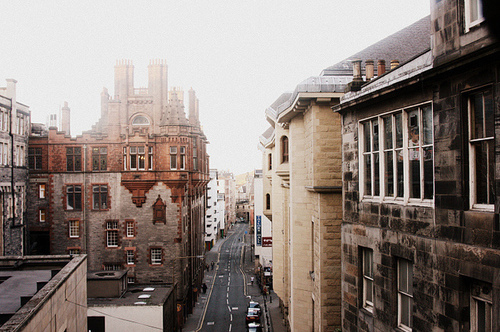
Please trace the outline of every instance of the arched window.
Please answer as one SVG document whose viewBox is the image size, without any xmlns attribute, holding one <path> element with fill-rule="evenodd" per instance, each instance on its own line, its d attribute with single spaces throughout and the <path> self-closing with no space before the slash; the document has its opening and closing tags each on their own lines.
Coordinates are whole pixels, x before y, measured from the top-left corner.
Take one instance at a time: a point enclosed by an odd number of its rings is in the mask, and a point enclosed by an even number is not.
<svg viewBox="0 0 500 332">
<path fill-rule="evenodd" d="M 145 116 L 139 115 L 135 117 L 132 122 L 132 125 L 148 125 L 150 124 L 149 120 Z"/>
<path fill-rule="evenodd" d="M 266 210 L 270 210 L 271 208 L 271 199 L 270 194 L 266 194 Z"/>
<path fill-rule="evenodd" d="M 288 138 L 285 136 L 284 135 L 281 139 L 281 162 L 283 163 L 287 163 L 289 160 L 289 149 Z"/>
</svg>

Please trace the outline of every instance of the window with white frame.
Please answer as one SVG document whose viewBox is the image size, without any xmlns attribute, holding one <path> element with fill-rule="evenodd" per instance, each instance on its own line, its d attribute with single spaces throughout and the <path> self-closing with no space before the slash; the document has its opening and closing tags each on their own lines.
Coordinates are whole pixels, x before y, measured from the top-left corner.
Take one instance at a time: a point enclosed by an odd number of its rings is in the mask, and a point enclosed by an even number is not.
<svg viewBox="0 0 500 332">
<path fill-rule="evenodd" d="M 363 286 L 362 284 L 363 290 L 363 307 L 371 312 L 373 309 L 373 296 L 374 292 L 373 281 L 374 281 L 373 274 L 373 250 L 366 248 L 362 248 L 362 264 Z"/>
<path fill-rule="evenodd" d="M 106 224 L 106 246 L 109 247 L 117 247 L 118 245 L 118 221 L 107 221 Z"/>
<path fill-rule="evenodd" d="M 473 27 L 479 24 L 484 21 L 483 11 L 482 0 L 464 0 L 464 5 L 465 27 L 465 32 L 467 32 Z"/>
<path fill-rule="evenodd" d="M 40 210 L 39 208 L 39 222 L 44 223 L 46 220 L 46 209 L 41 208 Z"/>
<path fill-rule="evenodd" d="M 398 259 L 397 264 L 398 267 L 397 276 L 398 304 L 398 326 L 402 329 L 406 331 L 411 331 L 413 324 L 413 263 L 407 260 L 403 259 Z"/>
<path fill-rule="evenodd" d="M 128 265 L 132 265 L 135 264 L 135 254 L 133 250 L 127 250 L 126 253 L 126 261 Z"/>
<path fill-rule="evenodd" d="M 481 332 L 492 331 L 493 326 L 492 321 L 492 284 L 487 283 L 476 280 L 471 280 L 470 299 L 470 316 L 471 327 L 470 331 L 475 332 Z"/>
<path fill-rule="evenodd" d="M 145 147 L 143 146 L 131 146 L 130 149 L 130 169 L 133 170 L 145 170 Z"/>
<path fill-rule="evenodd" d="M 46 184 L 39 184 L 38 187 L 39 194 L 39 198 L 42 199 L 46 198 Z"/>
<path fill-rule="evenodd" d="M 126 236 L 129 237 L 135 237 L 135 228 L 134 221 L 126 221 Z"/>
<path fill-rule="evenodd" d="M 162 264 L 162 249 L 160 248 L 151 248 L 151 264 L 154 265 L 158 265 Z"/>
<path fill-rule="evenodd" d="M 119 264 L 104 264 L 103 267 L 104 270 L 107 271 L 118 271 L 122 269 L 122 266 Z"/>
<path fill-rule="evenodd" d="M 180 168 L 181 170 L 185 170 L 186 166 L 186 148 L 185 146 L 181 146 L 180 149 Z"/>
<path fill-rule="evenodd" d="M 68 254 L 71 255 L 76 255 L 80 254 L 80 249 L 74 248 L 72 249 L 68 249 Z"/>
<path fill-rule="evenodd" d="M 72 238 L 78 238 L 79 236 L 79 221 L 77 220 L 70 220 L 68 221 L 69 233 L 69 237 Z"/>
<path fill-rule="evenodd" d="M 125 146 L 123 149 L 123 169 L 126 170 L 127 170 L 127 149 Z"/>
<path fill-rule="evenodd" d="M 127 277 L 127 283 L 130 284 L 134 284 L 135 282 L 135 278 L 133 277 Z"/>
<path fill-rule="evenodd" d="M 375 198 L 405 202 L 420 202 L 433 199 L 434 186 L 433 155 L 433 130 L 432 109 L 429 104 L 425 104 L 382 115 L 360 122 L 360 189 L 362 198 Z"/>
<path fill-rule="evenodd" d="M 170 149 L 170 169 L 172 170 L 176 170 L 177 168 L 177 147 L 175 146 L 171 146 Z"/>
<path fill-rule="evenodd" d="M 496 195 L 495 190 L 495 169 L 494 132 L 495 128 L 494 121 L 494 105 L 492 89 L 491 88 L 472 93 L 468 96 L 469 140 L 470 207 L 472 208 L 493 210 Z"/>
<path fill-rule="evenodd" d="M 152 170 L 153 168 L 153 147 L 149 146 L 151 147 L 148 147 L 148 170 Z"/>
</svg>

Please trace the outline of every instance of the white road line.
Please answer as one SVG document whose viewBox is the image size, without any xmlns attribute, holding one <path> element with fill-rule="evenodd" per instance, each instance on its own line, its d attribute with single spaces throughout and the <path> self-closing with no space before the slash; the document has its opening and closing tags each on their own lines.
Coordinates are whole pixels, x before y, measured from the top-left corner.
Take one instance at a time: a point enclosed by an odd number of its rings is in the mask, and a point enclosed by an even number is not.
<svg viewBox="0 0 500 332">
<path fill-rule="evenodd" d="M 229 332 L 231 332 L 232 328 L 232 324 L 230 324 L 229 327 Z"/>
<path fill-rule="evenodd" d="M 230 314 L 230 321 L 233 321 L 233 316 L 234 315 Z"/>
</svg>

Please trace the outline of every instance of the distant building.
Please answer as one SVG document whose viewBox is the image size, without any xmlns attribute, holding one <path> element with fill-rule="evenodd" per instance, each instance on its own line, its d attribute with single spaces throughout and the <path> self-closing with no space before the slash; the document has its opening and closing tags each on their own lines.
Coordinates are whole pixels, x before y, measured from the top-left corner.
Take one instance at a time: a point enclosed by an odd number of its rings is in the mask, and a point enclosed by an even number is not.
<svg viewBox="0 0 500 332">
<path fill-rule="evenodd" d="M 423 49 L 377 78 L 365 80 L 354 72 L 357 88 L 344 95 L 339 106 L 333 109 L 342 115 L 343 130 L 344 216 L 342 227 L 343 254 L 342 307 L 343 331 L 500 331 L 500 267 L 498 178 L 500 162 L 498 158 L 500 126 L 498 122 L 500 81 L 500 45 L 491 36 L 484 23 L 481 1 L 431 0 L 431 15 L 419 37 L 394 40 L 394 47 L 410 49 L 421 43 Z M 367 69 L 373 64 L 356 60 L 355 67 Z M 389 45 L 378 45 L 389 53 L 397 50 Z"/>
<path fill-rule="evenodd" d="M 219 196 L 218 184 L 219 180 L 218 175 L 218 171 L 215 169 L 210 169 L 210 181 L 207 186 L 207 206 L 205 218 L 205 249 L 210 250 L 215 244 L 220 235 L 219 233 L 223 226 L 223 221 L 222 219 L 224 215 L 220 212 L 224 210 L 224 201 L 221 202 L 218 200 Z"/>
<path fill-rule="evenodd" d="M 17 255 L 21 256 L 29 250 L 26 246 L 26 218 L 25 214 L 28 173 L 27 166 L 28 138 L 31 120 L 29 107 L 17 101 L 16 90 L 16 80 L 7 78 L 7 86 L 0 89 L 0 220 L 2 227 L 0 227 L 0 255 Z"/>
<path fill-rule="evenodd" d="M 85 255 L 65 256 L 8 256 L 0 257 L 0 332 L 47 331 L 63 331 L 74 332 L 87 331 L 87 282 L 86 278 L 87 268 Z"/>
<path fill-rule="evenodd" d="M 96 271 L 88 273 L 88 307 L 87 312 L 89 332 L 97 332 L 104 331 L 108 332 L 135 331 L 177 331 L 180 324 L 177 320 L 175 290 L 171 285 L 127 285 L 127 270 L 120 271 Z"/>
<path fill-rule="evenodd" d="M 206 150 L 207 141 L 199 121 L 199 105 L 193 89 L 189 90 L 189 113 L 185 112 L 183 90 L 168 89 L 167 66 L 163 61 L 155 60 L 148 65 L 149 83 L 148 88 L 135 88 L 134 83 L 134 67 L 130 61 L 118 61 L 115 67 L 115 92 L 112 98 L 105 88 L 101 95 L 101 118 L 90 130 L 74 138 L 52 126 L 47 133 L 39 131 L 30 136 L 30 187 L 29 214 L 30 246 L 34 251 L 58 254 L 87 253 L 89 271 L 129 269 L 127 282 L 153 284 L 175 283 L 180 307 L 179 314 L 181 318 L 190 313 L 198 295 L 197 291 L 203 279 L 205 196 L 206 186 L 209 180 L 208 156 Z M 66 104 L 61 121 L 64 127 L 69 114 L 69 108 Z"/>
<path fill-rule="evenodd" d="M 234 174 L 230 172 L 226 171 L 219 171 L 219 179 L 220 185 L 223 189 L 225 201 L 225 214 L 224 218 L 225 226 L 222 231 L 224 237 L 225 237 L 230 226 L 235 223 L 236 219 L 236 184 Z"/>
</svg>

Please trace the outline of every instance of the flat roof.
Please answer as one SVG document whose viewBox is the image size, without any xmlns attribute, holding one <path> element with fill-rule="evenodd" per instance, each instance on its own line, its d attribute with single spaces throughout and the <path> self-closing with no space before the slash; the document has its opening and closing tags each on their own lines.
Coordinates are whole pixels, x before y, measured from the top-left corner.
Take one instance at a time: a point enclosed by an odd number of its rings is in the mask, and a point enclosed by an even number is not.
<svg viewBox="0 0 500 332">
<path fill-rule="evenodd" d="M 87 303 L 89 307 L 119 306 L 154 306 L 163 305 L 174 288 L 170 285 L 161 285 L 157 284 L 151 285 L 144 285 L 129 285 L 127 291 L 121 297 L 113 298 L 88 298 Z"/>
</svg>

